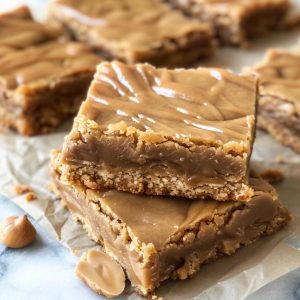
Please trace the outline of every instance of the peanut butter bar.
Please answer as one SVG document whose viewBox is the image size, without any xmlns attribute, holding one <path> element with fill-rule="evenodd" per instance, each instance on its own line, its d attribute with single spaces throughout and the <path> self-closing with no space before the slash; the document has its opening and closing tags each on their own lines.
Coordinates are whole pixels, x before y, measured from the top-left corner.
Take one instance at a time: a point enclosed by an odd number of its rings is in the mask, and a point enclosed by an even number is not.
<svg viewBox="0 0 300 300">
<path fill-rule="evenodd" d="M 256 94 L 256 83 L 254 79 L 235 75 L 224 70 L 202 68 L 186 70 L 182 69 L 172 70 L 155 68 L 147 64 L 127 65 L 119 62 L 105 63 L 99 65 L 89 90 L 87 99 L 83 104 L 74 122 L 73 128 L 65 141 L 63 152 L 64 173 L 68 181 L 79 182 L 92 189 L 110 188 L 133 193 L 180 196 L 192 198 L 209 197 L 219 200 L 248 200 L 254 191 L 248 185 L 248 162 L 251 154 L 255 128 Z"/>
<path fill-rule="evenodd" d="M 95 0 L 87 0 L 83 1 L 75 0 L 59 0 L 53 2 L 49 9 L 49 21 L 55 24 L 59 24 L 70 32 L 77 39 L 88 43 L 105 53 L 108 58 L 115 58 L 129 63 L 142 62 L 148 62 L 155 65 L 164 65 L 173 66 L 186 65 L 194 62 L 201 58 L 206 57 L 211 55 L 213 46 L 211 29 L 208 25 L 204 25 L 197 21 L 188 19 L 179 12 L 173 10 L 166 4 L 158 0 L 124 0 L 120 1 L 104 0 L 99 1 Z"/>
<path fill-rule="evenodd" d="M 267 131 L 277 140 L 300 154 L 300 54 L 296 52 L 292 52 L 272 49 L 267 54 L 265 60 L 250 71 L 259 77 L 259 112 L 258 123 L 259 127 Z"/>
<path fill-rule="evenodd" d="M 222 202 L 211 200 L 197 200 L 161 197 L 130 194 L 113 190 L 95 191 L 82 186 L 64 182 L 61 178 L 61 163 L 58 155 L 53 156 L 52 167 L 52 173 L 55 192 L 69 209 L 75 218 L 82 222 L 90 235 L 94 240 L 103 246 L 104 250 L 118 261 L 126 271 L 127 275 L 137 292 L 145 296 L 152 294 L 161 283 L 169 278 L 183 280 L 194 275 L 204 263 L 210 262 L 224 255 L 232 255 L 240 246 L 250 244 L 262 236 L 271 234 L 281 229 L 290 219 L 289 213 L 279 202 L 275 191 L 270 185 L 261 179 L 254 178 L 249 181 L 255 191 L 251 200 L 247 202 L 230 201 Z"/>
<path fill-rule="evenodd" d="M 245 0 L 247 1 L 238 0 L 168 0 L 177 7 L 181 8 L 186 13 L 212 25 L 215 29 L 218 38 L 222 44 L 230 44 L 234 45 L 247 46 L 249 40 L 257 37 L 277 27 L 284 18 L 290 7 L 290 0 Z"/>
<path fill-rule="evenodd" d="M 11 128 L 25 135 L 33 135 L 48 132 L 57 126 L 67 117 L 76 113 L 82 100 L 85 98 L 88 87 L 95 71 L 95 67 L 102 59 L 95 55 L 90 47 L 80 43 L 70 42 L 55 29 L 34 21 L 27 7 L 23 6 L 15 10 L 1 15 L 0 16 L 0 127 Z"/>
<path fill-rule="evenodd" d="M 4 56 L 0 57 L 0 126 L 7 128 L 11 128 L 24 135 L 32 135 L 46 133 L 58 126 L 64 120 L 69 116 L 75 114 L 79 107 L 81 102 L 85 97 L 88 87 L 92 79 L 96 64 L 102 60 L 92 52 L 91 48 L 83 44 L 72 42 L 59 42 L 55 41 L 26 49 L 12 52 Z"/>
<path fill-rule="evenodd" d="M 40 44 L 52 40 L 59 38 L 59 32 L 56 30 L 47 27 L 33 20 L 29 9 L 25 6 L 22 6 L 12 11 L 0 14 L 0 57 L 5 54 L 11 53 L 14 50 L 18 50 L 26 48 L 31 46 Z"/>
</svg>

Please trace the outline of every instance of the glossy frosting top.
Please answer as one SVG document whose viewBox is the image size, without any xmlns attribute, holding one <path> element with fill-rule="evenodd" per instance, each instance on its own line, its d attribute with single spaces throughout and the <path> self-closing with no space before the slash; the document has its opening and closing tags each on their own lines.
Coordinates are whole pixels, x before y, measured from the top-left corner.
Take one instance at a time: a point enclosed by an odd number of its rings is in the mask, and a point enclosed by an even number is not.
<svg viewBox="0 0 300 300">
<path fill-rule="evenodd" d="M 263 63 L 257 66 L 253 70 L 255 74 L 259 76 L 260 80 L 260 94 L 263 96 L 272 96 L 284 101 L 289 101 L 295 104 L 298 108 L 300 114 L 300 52 L 298 48 L 298 53 L 279 50 L 270 50 L 267 54 L 265 59 Z"/>
<path fill-rule="evenodd" d="M 179 12 L 170 8 L 168 5 L 156 0 L 124 0 L 120 1 L 112 0 L 100 0 L 102 1 L 87 0 L 83 1 L 79 0 L 59 0 L 53 1 L 52 10 L 52 14 L 57 18 L 61 20 L 74 20 L 82 24 L 89 26 L 93 37 L 103 44 L 110 41 L 110 48 L 112 52 L 116 45 L 125 51 L 130 51 L 131 48 L 138 49 L 143 49 L 156 48 L 160 46 L 161 40 L 167 40 L 190 33 L 197 32 L 210 32 L 209 27 L 196 21 L 191 20 L 185 17 Z M 170 41 L 170 48 L 172 45 L 172 41 Z"/>
<path fill-rule="evenodd" d="M 60 76 L 66 76 L 69 74 L 74 74 L 87 71 L 92 73 L 95 68 L 96 64 L 100 62 L 101 58 L 92 53 L 92 50 L 87 46 L 83 44 L 74 42 L 53 42 L 45 43 L 45 44 L 19 51 L 14 51 L 4 56 L 0 57 L 0 84 L 9 89 L 14 89 L 28 83 L 34 82 L 38 82 L 52 78 L 57 78 Z"/>
<path fill-rule="evenodd" d="M 205 140 L 215 142 L 225 143 L 234 141 L 239 143 L 248 144 L 253 132 L 256 104 L 256 83 L 254 79 L 235 75 L 225 70 L 200 68 L 187 70 L 181 69 L 172 70 L 166 69 L 157 69 L 147 64 L 128 65 L 118 62 L 100 64 L 90 87 L 87 100 L 83 104 L 79 114 L 97 122 L 102 130 L 116 131 L 127 127 L 127 135 L 132 131 L 153 133 L 171 139 L 186 139 L 196 142 Z"/>
<path fill-rule="evenodd" d="M 5 54 L 6 54 L 15 49 L 21 49 L 26 48 L 30 46 L 36 45 L 50 40 L 58 38 L 58 32 L 49 28 L 42 24 L 34 21 L 31 16 L 29 9 L 23 6 L 15 10 L 7 13 L 0 14 L 0 57 Z"/>
<path fill-rule="evenodd" d="M 220 216 L 237 208 L 244 207 L 242 203 L 229 201 L 221 202 L 210 200 L 200 200 L 182 199 L 174 197 L 171 199 L 167 197 L 136 195 L 112 190 L 106 192 L 100 193 L 100 197 L 96 192 L 89 190 L 89 196 L 98 200 L 104 208 L 127 225 L 133 233 L 141 242 L 148 243 L 153 243 L 158 250 L 169 242 L 172 235 L 193 227 L 198 223 L 202 221 L 211 220 Z M 241 227 L 252 219 L 253 223 L 271 221 L 279 205 L 278 201 L 273 199 L 274 189 L 267 183 L 260 179 L 251 179 L 250 181 L 257 194 L 250 201 L 246 206 L 245 216 L 242 209 L 234 214 L 228 225 L 227 230 L 232 230 L 236 235 L 237 228 Z"/>
</svg>

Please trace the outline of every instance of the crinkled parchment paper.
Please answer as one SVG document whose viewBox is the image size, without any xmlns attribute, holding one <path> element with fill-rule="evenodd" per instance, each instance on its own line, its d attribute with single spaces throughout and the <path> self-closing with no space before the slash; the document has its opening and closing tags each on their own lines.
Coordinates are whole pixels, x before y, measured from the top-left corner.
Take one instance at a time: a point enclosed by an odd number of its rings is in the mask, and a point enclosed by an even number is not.
<svg viewBox="0 0 300 300">
<path fill-rule="evenodd" d="M 275 168 L 283 171 L 286 177 L 284 182 L 276 186 L 282 201 L 290 210 L 293 215 L 293 221 L 287 228 L 277 234 L 263 239 L 249 246 L 241 248 L 236 254 L 230 257 L 225 257 L 213 263 L 203 266 L 195 278 L 180 282 L 168 281 L 158 290 L 158 294 L 166 299 L 206 299 L 239 300 L 244 298 L 271 281 L 295 269 L 300 267 L 300 156 L 277 143 L 269 136 L 262 132 L 258 132 L 251 163 L 254 169 L 261 171 L 267 168 Z M 52 235 L 76 254 L 79 254 L 96 245 L 87 236 L 81 225 L 73 220 L 67 210 L 61 206 L 59 202 L 48 189 L 50 182 L 48 169 L 50 149 L 61 148 L 64 137 L 70 128 L 71 124 L 67 124 L 57 133 L 30 138 L 22 137 L 13 133 L 6 133 L 0 134 L 0 193 L 8 198 L 22 208 L 30 215 Z M 247 51 L 224 49 L 218 51 L 213 59 L 204 64 L 211 66 L 229 67 L 236 71 L 240 70 L 243 66 L 250 65 L 261 60 L 267 47 L 290 47 L 295 44 L 300 32 L 299 30 L 272 36 L 257 43 L 255 47 Z M 16 184 L 29 184 L 38 195 L 38 200 L 27 202 L 24 195 L 15 195 L 14 188 Z M 140 298 L 135 294 L 131 294 L 128 298 L 132 300 Z M 276 162 L 280 156 L 282 163 Z"/>
</svg>

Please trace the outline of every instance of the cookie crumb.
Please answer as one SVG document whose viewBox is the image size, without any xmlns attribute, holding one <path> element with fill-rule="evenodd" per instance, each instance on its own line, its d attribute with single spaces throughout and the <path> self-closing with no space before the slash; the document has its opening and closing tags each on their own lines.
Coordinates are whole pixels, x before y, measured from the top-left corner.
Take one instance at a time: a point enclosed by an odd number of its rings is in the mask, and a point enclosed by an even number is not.
<svg viewBox="0 0 300 300">
<path fill-rule="evenodd" d="M 28 192 L 25 197 L 27 198 L 25 199 L 29 202 L 34 200 L 38 198 L 37 197 L 36 193 L 32 192 Z"/>
<path fill-rule="evenodd" d="M 286 163 L 285 162 L 285 160 L 283 156 L 281 155 L 277 155 L 275 161 L 280 164 Z"/>
<path fill-rule="evenodd" d="M 21 184 L 17 184 L 15 187 L 15 193 L 19 195 L 27 194 L 25 195 L 25 199 L 29 202 L 34 200 L 37 199 L 37 195 L 36 194 L 32 189 L 30 186 Z"/>
<path fill-rule="evenodd" d="M 51 182 L 47 187 L 48 189 L 49 190 L 47 191 L 54 192 L 53 185 Z"/>
<path fill-rule="evenodd" d="M 23 194 L 32 192 L 32 188 L 30 186 L 21 184 L 17 184 L 15 187 L 15 193 L 19 195 L 22 195 Z"/>
<path fill-rule="evenodd" d="M 284 179 L 284 175 L 281 171 L 274 169 L 268 169 L 259 174 L 261 175 L 260 176 L 268 182 L 272 184 L 278 183 L 283 181 Z"/>
<path fill-rule="evenodd" d="M 151 300 L 163 300 L 163 298 L 161 297 L 156 296 L 158 295 L 152 295 Z"/>
</svg>

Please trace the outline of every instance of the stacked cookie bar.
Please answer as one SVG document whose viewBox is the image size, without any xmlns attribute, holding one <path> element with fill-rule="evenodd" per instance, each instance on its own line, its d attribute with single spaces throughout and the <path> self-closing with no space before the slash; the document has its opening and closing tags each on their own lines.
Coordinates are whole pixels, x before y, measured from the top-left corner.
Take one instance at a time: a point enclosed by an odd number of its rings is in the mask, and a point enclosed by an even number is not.
<svg viewBox="0 0 300 300">
<path fill-rule="evenodd" d="M 254 78 L 235 75 L 222 69 L 161 69 L 145 64 L 127 64 L 115 61 L 101 63 L 98 67 L 86 99 L 82 104 L 71 131 L 66 138 L 62 151 L 53 151 L 51 169 L 55 192 L 76 218 L 82 222 L 92 238 L 101 245 L 105 251 L 117 260 L 126 271 L 128 277 L 138 292 L 145 296 L 151 295 L 161 283 L 169 278 L 185 279 L 194 275 L 202 265 L 224 255 L 231 255 L 242 245 L 250 244 L 262 236 L 276 232 L 289 221 L 289 213 L 281 204 L 274 189 L 262 179 L 249 176 L 249 164 L 255 133 L 257 86 Z"/>
</svg>

